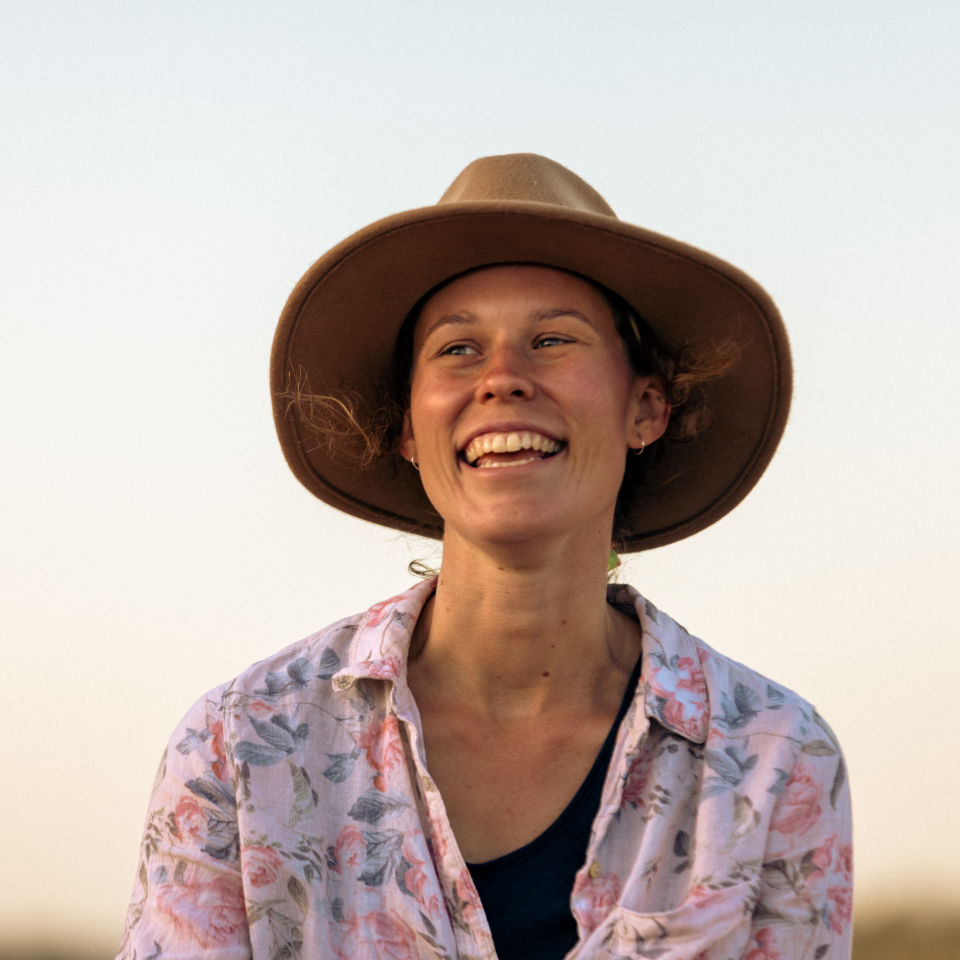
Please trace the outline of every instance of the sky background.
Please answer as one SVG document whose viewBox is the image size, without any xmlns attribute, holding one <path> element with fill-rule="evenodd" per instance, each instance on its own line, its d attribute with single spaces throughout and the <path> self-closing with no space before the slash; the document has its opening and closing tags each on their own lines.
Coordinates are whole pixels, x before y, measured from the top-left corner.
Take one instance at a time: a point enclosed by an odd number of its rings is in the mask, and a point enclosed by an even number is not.
<svg viewBox="0 0 960 960">
<path fill-rule="evenodd" d="M 0 931 L 28 942 L 116 944 L 134 877 L 140 832 L 155 768 L 174 725 L 199 694 L 285 644 L 405 587 L 410 558 L 436 558 L 434 546 L 340 515 L 310 496 L 287 469 L 273 434 L 266 365 L 276 319 L 291 288 L 314 259 L 343 237 L 385 214 L 434 202 L 467 161 L 490 153 L 532 151 L 555 158 L 596 186 L 622 218 L 709 250 L 754 275 L 777 300 L 792 337 L 797 372 L 793 414 L 777 457 L 751 497 L 719 523 L 692 539 L 630 558 L 623 576 L 709 644 L 802 692 L 829 718 L 846 748 L 854 791 L 860 914 L 916 901 L 957 907 L 960 887 L 957 541 L 960 206 L 960 4 L 863 2 L 501 2 L 54 3 L 0 3 L 0 646 L 4 679 Z"/>
</svg>

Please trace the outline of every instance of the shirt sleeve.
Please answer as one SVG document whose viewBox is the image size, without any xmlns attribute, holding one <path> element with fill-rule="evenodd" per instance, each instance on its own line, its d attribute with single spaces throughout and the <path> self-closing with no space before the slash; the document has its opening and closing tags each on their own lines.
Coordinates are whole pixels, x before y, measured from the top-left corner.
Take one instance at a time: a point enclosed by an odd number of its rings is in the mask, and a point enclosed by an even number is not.
<svg viewBox="0 0 960 960">
<path fill-rule="evenodd" d="M 850 796 L 846 767 L 838 742 L 827 724 L 815 712 L 803 731 L 792 770 L 780 772 L 781 779 L 774 789 L 776 796 L 760 880 L 760 892 L 754 913 L 750 942 L 743 960 L 849 960 L 851 948 L 852 884 L 852 828 Z"/>
<path fill-rule="evenodd" d="M 118 960 L 187 960 L 192 957 L 207 960 L 249 960 L 251 953 L 240 866 L 236 797 L 224 744 L 223 719 L 223 687 L 199 700 L 176 729 L 165 751 L 149 804 L 132 900 L 128 910 Z"/>
</svg>

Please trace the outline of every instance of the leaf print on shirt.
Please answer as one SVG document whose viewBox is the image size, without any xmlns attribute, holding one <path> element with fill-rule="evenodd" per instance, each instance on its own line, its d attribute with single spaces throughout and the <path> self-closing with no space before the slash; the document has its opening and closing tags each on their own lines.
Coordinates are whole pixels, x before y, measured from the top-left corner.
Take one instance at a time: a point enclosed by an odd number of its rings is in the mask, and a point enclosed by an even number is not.
<svg viewBox="0 0 960 960">
<path fill-rule="evenodd" d="M 811 913 L 803 923 L 817 923 L 817 917 L 810 898 L 807 893 L 803 867 L 792 859 L 779 858 L 762 864 L 760 877 L 762 884 L 776 891 L 788 890 L 795 894 L 798 900 L 808 904 Z M 761 900 L 755 911 L 755 916 L 771 919 L 789 921 L 789 917 L 767 910 Z"/>
<path fill-rule="evenodd" d="M 259 744 L 248 741 L 239 741 L 234 748 L 234 758 L 239 763 L 247 763 L 254 766 L 268 766 L 276 763 L 303 747 L 307 740 L 309 729 L 307 723 L 302 723 L 294 729 L 286 716 L 278 714 L 266 722 L 248 714 L 247 718 L 254 730 L 265 743 Z"/>
<path fill-rule="evenodd" d="M 293 791 L 293 803 L 288 821 L 288 826 L 293 827 L 302 819 L 310 814 L 319 805 L 319 794 L 312 786 L 309 775 L 305 767 L 298 765 L 288 760 Z"/>
<path fill-rule="evenodd" d="M 730 730 L 739 729 L 745 726 L 758 715 L 763 706 L 762 700 L 757 693 L 739 681 L 735 686 L 732 699 L 727 692 L 723 693 L 721 699 L 722 714 L 712 717 L 713 721 L 723 728 Z"/>
<path fill-rule="evenodd" d="M 376 825 L 385 816 L 398 810 L 409 807 L 409 802 L 400 794 L 383 794 L 373 790 L 367 792 L 357 799 L 348 811 L 348 816 L 357 821 Z"/>
<path fill-rule="evenodd" d="M 275 899 L 257 902 L 250 911 L 248 919 L 251 927 L 266 922 L 270 937 L 270 948 L 267 954 L 269 960 L 296 960 L 300 958 L 303 945 L 302 918 L 291 916 L 277 908 L 277 904 L 283 902 Z"/>
<path fill-rule="evenodd" d="M 366 844 L 364 866 L 359 878 L 367 887 L 378 887 L 384 885 L 399 868 L 402 858 L 403 835 L 399 830 L 390 830 L 363 833 Z"/>
<path fill-rule="evenodd" d="M 208 749 L 207 760 L 214 775 L 221 781 L 225 781 L 227 777 L 227 761 L 222 721 L 218 720 L 211 720 L 203 730 L 192 728 L 187 728 L 187 735 L 176 744 L 177 751 L 184 756 Z"/>
<path fill-rule="evenodd" d="M 757 754 L 745 755 L 749 742 L 745 740 L 742 754 L 733 744 L 726 747 L 721 751 L 707 749 L 704 753 L 704 759 L 707 765 L 717 776 L 707 777 L 704 781 L 703 797 L 708 798 L 725 792 L 739 785 L 756 764 L 759 758 Z"/>
<path fill-rule="evenodd" d="M 361 756 L 362 752 L 359 748 L 347 753 L 327 754 L 328 758 L 333 762 L 322 772 L 324 777 L 334 783 L 341 783 L 347 780 L 354 767 L 356 760 Z"/>
<path fill-rule="evenodd" d="M 312 884 L 320 880 L 326 867 L 331 867 L 329 855 L 324 853 L 325 841 L 319 837 L 299 835 L 295 849 L 289 851 L 279 842 L 274 840 L 269 843 L 270 848 L 288 862 L 288 869 L 293 871 L 306 882 Z M 268 846 L 269 834 L 262 834 L 257 838 L 260 846 Z M 248 838 L 247 845 L 253 847 L 258 845 L 253 838 Z M 290 881 L 297 879 L 291 875 L 287 890 L 290 890 Z"/>
<path fill-rule="evenodd" d="M 286 693 L 304 688 L 314 673 L 312 666 L 306 658 L 298 657 L 286 666 L 285 671 L 286 676 L 273 671 L 267 673 L 264 678 L 265 688 L 253 692 L 257 695 L 272 699 Z"/>
<path fill-rule="evenodd" d="M 776 859 L 763 864 L 761 874 L 762 883 L 773 890 L 790 890 L 800 903 L 806 904 L 809 912 L 806 919 L 799 921 L 813 925 L 821 924 L 839 935 L 850 923 L 852 905 L 849 845 L 835 848 L 836 838 L 831 837 L 817 848 L 809 850 L 799 859 Z M 762 903 L 754 913 L 770 920 L 797 922 L 796 917 L 785 916 L 765 908 Z"/>
<path fill-rule="evenodd" d="M 767 700 L 766 709 L 773 710 L 778 710 L 782 708 L 786 700 L 784 692 L 768 682 L 766 688 Z"/>
<path fill-rule="evenodd" d="M 324 649 L 317 671 L 317 678 L 324 680 L 329 680 L 340 669 L 341 661 L 340 656 L 329 646 Z"/>
<path fill-rule="evenodd" d="M 236 811 L 236 801 L 223 784 L 209 778 L 200 778 L 187 781 L 186 786 L 193 794 L 207 801 L 212 807 L 206 809 L 207 822 L 205 840 L 200 849 L 215 860 L 231 862 L 236 860 L 239 854 L 239 841 Z"/>
<path fill-rule="evenodd" d="M 209 729 L 198 730 L 188 727 L 186 733 L 188 734 L 176 744 L 176 748 L 179 753 L 186 755 L 191 753 L 199 748 L 206 742 L 210 735 Z"/>
</svg>

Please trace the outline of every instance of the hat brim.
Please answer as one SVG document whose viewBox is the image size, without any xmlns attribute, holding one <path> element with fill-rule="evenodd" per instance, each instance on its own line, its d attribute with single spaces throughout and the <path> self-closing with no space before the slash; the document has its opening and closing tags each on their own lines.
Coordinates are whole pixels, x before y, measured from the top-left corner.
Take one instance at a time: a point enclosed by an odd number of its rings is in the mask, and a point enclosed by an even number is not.
<svg viewBox="0 0 960 960">
<path fill-rule="evenodd" d="M 429 537 L 442 537 L 442 521 L 425 496 L 415 470 L 398 455 L 383 457 L 364 467 L 334 457 L 282 394 L 296 381 L 315 393 L 360 396 L 373 406 L 373 392 L 390 365 L 402 321 L 427 291 L 451 277 L 479 266 L 513 262 L 542 264 L 588 276 L 623 297 L 670 347 L 735 343 L 740 356 L 731 371 L 705 385 L 711 420 L 691 443 L 673 445 L 661 465 L 667 480 L 651 493 L 637 492 L 629 513 L 632 528 L 620 541 L 624 550 L 644 550 L 684 538 L 719 520 L 748 494 L 768 464 L 784 431 L 790 405 L 792 370 L 788 340 L 777 309 L 763 288 L 737 268 L 689 245 L 606 216 L 528 201 L 476 201 L 441 204 L 389 216 L 352 235 L 314 263 L 295 287 L 281 315 L 273 344 L 271 375 L 275 421 L 283 452 L 296 477 L 316 496 L 344 512 L 366 520 Z"/>
</svg>

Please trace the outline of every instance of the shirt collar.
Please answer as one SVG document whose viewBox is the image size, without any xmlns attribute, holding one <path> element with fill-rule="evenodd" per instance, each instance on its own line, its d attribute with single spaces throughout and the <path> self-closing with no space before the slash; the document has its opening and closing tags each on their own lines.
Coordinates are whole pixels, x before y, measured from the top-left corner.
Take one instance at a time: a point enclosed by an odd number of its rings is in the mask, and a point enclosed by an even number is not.
<svg viewBox="0 0 960 960">
<path fill-rule="evenodd" d="M 608 602 L 638 619 L 642 630 L 642 654 L 641 681 L 644 690 L 646 714 L 677 734 L 695 743 L 705 743 L 711 711 L 703 666 L 707 651 L 698 647 L 689 633 L 628 585 L 613 584 L 608 587 Z M 399 681 L 406 675 L 406 662 L 413 631 L 424 605 L 435 590 L 435 579 L 418 582 L 406 591 L 372 606 L 361 616 L 340 669 L 332 677 L 334 688 L 344 690 L 363 678 Z"/>
<path fill-rule="evenodd" d="M 700 744 L 706 742 L 711 714 L 708 688 L 703 668 L 708 656 L 706 649 L 698 645 L 687 631 L 628 585 L 615 584 L 608 587 L 608 601 L 628 614 L 636 616 L 642 629 L 642 656 L 641 675 L 647 716 L 689 741 Z"/>
<path fill-rule="evenodd" d="M 434 591 L 435 579 L 420 581 L 402 593 L 373 605 L 361 616 L 342 662 L 343 666 L 331 677 L 335 689 L 345 690 L 361 679 L 368 678 L 399 681 L 406 673 L 406 662 L 413 631 L 423 607 Z"/>
</svg>

